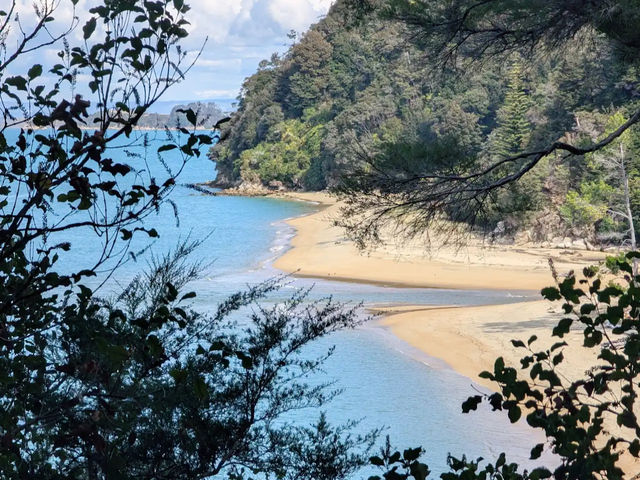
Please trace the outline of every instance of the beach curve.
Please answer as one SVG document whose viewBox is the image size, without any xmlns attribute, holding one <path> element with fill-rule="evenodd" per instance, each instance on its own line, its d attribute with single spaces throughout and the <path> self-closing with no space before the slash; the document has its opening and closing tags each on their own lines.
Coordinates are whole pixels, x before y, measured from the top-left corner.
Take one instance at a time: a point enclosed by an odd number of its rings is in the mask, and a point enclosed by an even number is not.
<svg viewBox="0 0 640 480">
<path fill-rule="evenodd" d="M 535 245 L 488 245 L 478 242 L 462 249 L 439 244 L 431 251 L 414 246 L 386 246 L 370 252 L 362 253 L 332 221 L 339 215 L 340 204 L 326 193 L 305 193 L 278 194 L 280 198 L 317 203 L 320 209 L 311 214 L 286 220 L 295 232 L 290 243 L 290 248 L 274 261 L 273 266 L 294 276 L 411 288 L 441 288 L 465 290 L 520 290 L 537 291 L 553 283 L 549 262 L 550 258 L 558 274 L 563 275 L 603 261 L 607 254 L 597 251 L 545 248 Z M 484 370 L 492 370 L 496 357 L 503 357 L 507 365 L 518 366 L 522 353 L 511 344 L 512 339 L 526 340 L 535 334 L 539 349 L 547 348 L 554 342 L 550 332 L 561 316 L 561 306 L 542 300 L 504 304 L 469 306 L 441 306 L 407 305 L 376 308 L 374 312 L 381 315 L 380 325 L 402 341 L 429 356 L 438 359 L 460 374 L 487 388 L 495 390 L 497 386 L 477 376 Z M 582 332 L 572 331 L 564 340 L 568 343 L 561 373 L 567 378 L 578 378 L 597 361 L 596 352 L 582 347 Z M 627 478 L 637 478 L 640 464 L 629 455 L 622 455 L 621 464 Z M 614 423 L 608 429 L 618 428 Z"/>
</svg>

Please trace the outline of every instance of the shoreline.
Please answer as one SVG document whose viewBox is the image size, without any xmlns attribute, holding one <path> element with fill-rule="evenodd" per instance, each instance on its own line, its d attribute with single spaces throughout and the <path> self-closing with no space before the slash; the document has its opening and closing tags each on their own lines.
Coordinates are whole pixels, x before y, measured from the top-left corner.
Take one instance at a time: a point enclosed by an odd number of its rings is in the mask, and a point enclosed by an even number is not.
<svg viewBox="0 0 640 480">
<path fill-rule="evenodd" d="M 430 249 L 415 241 L 407 244 L 386 245 L 371 251 L 362 252 L 346 237 L 340 228 L 334 226 L 332 219 L 338 217 L 340 205 L 326 193 L 275 193 L 268 197 L 315 203 L 319 209 L 311 214 L 287 220 L 286 223 L 295 229 L 295 234 L 290 243 L 290 248 L 272 263 L 275 268 L 301 278 L 321 278 L 327 280 L 409 288 L 421 288 L 467 290 L 500 290 L 537 291 L 554 283 L 548 261 L 551 257 L 557 270 L 561 275 L 601 261 L 608 255 L 604 252 L 589 250 L 547 248 L 534 245 L 489 245 L 477 239 L 464 248 L 447 245 L 445 239 L 433 241 Z"/>
<path fill-rule="evenodd" d="M 539 291 L 553 282 L 547 258 L 553 259 L 555 269 L 561 276 L 605 260 L 607 253 L 589 250 L 543 248 L 533 245 L 512 245 L 489 246 L 475 243 L 465 249 L 466 259 L 442 244 L 433 255 L 414 248 L 388 247 L 365 254 L 357 250 L 330 221 L 340 207 L 326 194 L 303 193 L 299 194 L 277 194 L 272 197 L 316 203 L 319 211 L 284 221 L 295 231 L 288 248 L 271 264 L 275 268 L 299 277 L 407 288 L 422 288 L 464 290 Z M 497 389 L 493 383 L 479 377 L 481 370 L 492 370 L 496 358 L 503 357 L 506 364 L 519 368 L 520 360 L 526 353 L 512 346 L 511 339 L 527 341 L 533 334 L 539 337 L 533 347 L 543 351 L 557 341 L 550 333 L 563 314 L 558 302 L 552 303 L 540 298 L 535 300 L 472 306 L 450 305 L 394 305 L 368 308 L 370 312 L 380 315 L 371 328 L 380 328 L 413 350 L 434 360 L 427 363 L 431 368 L 448 368 L 491 392 Z M 583 336 L 581 331 L 572 331 L 563 339 L 569 344 L 565 348 L 565 360 L 558 371 L 567 378 L 580 378 L 597 360 L 597 353 L 582 346 Z M 640 462 L 628 455 L 623 455 L 620 464 L 628 478 L 637 478 Z M 618 428 L 614 423 L 606 427 L 612 431 Z"/>
<path fill-rule="evenodd" d="M 270 194 L 269 197 L 312 203 L 318 206 L 315 212 L 282 221 L 291 228 L 287 247 L 269 263 L 273 268 L 299 278 L 314 278 L 330 281 L 412 289 L 434 289 L 468 291 L 500 291 L 526 294 L 519 301 L 475 305 L 399 304 L 368 307 L 367 311 L 379 316 L 372 328 L 383 328 L 397 339 L 479 385 L 494 390 L 495 385 L 478 377 L 482 370 L 492 370 L 495 359 L 500 356 L 513 365 L 519 365 L 520 354 L 511 343 L 512 339 L 526 340 L 535 333 L 541 346 L 549 347 L 553 342 L 550 334 L 561 314 L 559 306 L 545 300 L 539 295 L 540 289 L 554 283 L 546 255 L 554 259 L 554 265 L 560 276 L 605 259 L 604 252 L 553 249 L 530 246 L 504 246 L 470 245 L 462 256 L 459 250 L 440 247 L 433 256 L 410 247 L 408 251 L 388 247 L 379 251 L 364 253 L 356 249 L 330 221 L 340 205 L 326 193 L 286 193 Z M 566 374 L 573 376 L 581 374 L 596 360 L 584 352 L 581 334 L 574 339 L 571 352 L 576 359 Z M 431 275 L 424 275 L 424 270 L 430 270 Z"/>
</svg>

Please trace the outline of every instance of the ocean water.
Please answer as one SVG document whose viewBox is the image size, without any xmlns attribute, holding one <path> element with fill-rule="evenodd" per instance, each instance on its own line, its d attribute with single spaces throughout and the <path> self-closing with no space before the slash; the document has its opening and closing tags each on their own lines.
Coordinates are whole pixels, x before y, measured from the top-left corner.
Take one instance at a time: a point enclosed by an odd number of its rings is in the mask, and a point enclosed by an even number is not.
<svg viewBox="0 0 640 480">
<path fill-rule="evenodd" d="M 354 330 L 339 332 L 311 346 L 309 354 L 319 353 L 335 345 L 335 353 L 327 362 L 323 376 L 316 381 L 334 380 L 344 392 L 324 408 L 329 419 L 336 422 L 359 419 L 358 430 L 362 432 L 383 426 L 395 445 L 403 448 L 421 445 L 427 451 L 426 460 L 434 473 L 432 479 L 446 469 L 447 453 L 495 459 L 501 451 L 507 451 L 509 460 L 527 463 L 530 448 L 544 439 L 523 424 L 511 425 L 505 415 L 484 410 L 468 415 L 462 415 L 460 404 L 479 389 L 472 381 L 454 372 L 441 362 L 411 348 L 373 322 Z M 146 220 L 147 226 L 156 228 L 161 236 L 156 240 L 138 239 L 133 246 L 133 251 L 146 249 L 146 253 L 128 260 L 110 277 L 102 288 L 106 292 L 115 290 L 129 281 L 145 266 L 151 254 L 161 255 L 182 239 L 189 238 L 203 241 L 195 256 L 207 264 L 202 277 L 190 287 L 197 291 L 196 308 L 206 311 L 235 291 L 280 274 L 269 263 L 288 248 L 288 241 L 294 233 L 284 220 L 314 211 L 317 207 L 311 204 L 274 199 L 203 195 L 187 185 L 215 179 L 214 164 L 205 158 L 191 159 L 178 180 L 178 184 L 171 198 L 177 208 L 177 220 L 172 207 L 164 208 Z M 291 279 L 291 284 L 273 296 L 272 301 L 284 298 L 295 289 L 313 286 L 311 297 L 317 298 L 329 295 L 340 301 L 368 305 L 395 304 L 464 305 L 522 301 L 531 298 L 531 292 L 460 291 L 437 289 L 407 289 L 306 279 Z M 98 243 L 90 231 L 77 230 L 64 235 L 64 240 L 72 242 L 71 254 L 61 258 L 60 269 L 72 269 L 88 263 L 99 254 Z M 148 166 L 160 183 L 166 172 L 154 153 L 162 140 L 162 134 L 149 131 L 146 146 Z M 133 164 L 142 161 L 126 153 L 142 153 L 146 148 L 136 145 L 111 151 L 113 157 Z M 306 423 L 316 420 L 319 412 L 303 411 L 295 413 L 294 420 Z M 178 163 L 177 157 L 169 151 L 162 160 L 169 167 Z M 92 280 L 94 287 L 102 282 L 100 278 Z"/>
</svg>

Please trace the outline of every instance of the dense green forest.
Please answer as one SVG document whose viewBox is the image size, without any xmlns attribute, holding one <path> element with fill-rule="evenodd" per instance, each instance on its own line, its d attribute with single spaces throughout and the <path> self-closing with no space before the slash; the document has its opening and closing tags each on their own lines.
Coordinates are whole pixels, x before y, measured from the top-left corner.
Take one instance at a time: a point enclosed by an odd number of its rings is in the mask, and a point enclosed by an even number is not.
<svg viewBox="0 0 640 480">
<path fill-rule="evenodd" d="M 450 162 L 458 168 L 466 163 L 485 165 L 523 150 L 534 150 L 562 138 L 575 144 L 597 141 L 625 121 L 638 93 L 639 75 L 632 62 L 624 61 L 607 40 L 596 32 L 580 31 L 581 39 L 558 52 L 524 59 L 517 54 L 482 58 L 482 63 L 461 53 L 458 58 L 444 66 L 429 57 L 427 47 L 411 40 L 406 23 L 373 13 L 359 18 L 348 1 L 338 1 L 323 20 L 297 39 L 285 55 L 262 61 L 259 70 L 245 81 L 236 113 L 225 141 L 213 148 L 209 156 L 217 163 L 219 187 L 233 187 L 241 184 L 271 188 L 318 190 L 338 187 L 373 157 L 388 156 L 392 165 L 411 169 L 411 162 Z M 632 128 L 606 151 L 585 157 L 549 156 L 520 182 L 492 194 L 486 216 L 472 220 L 484 228 L 510 238 L 539 241 L 568 236 L 583 238 L 603 244 L 628 244 L 630 239 L 626 203 L 627 199 L 634 217 L 640 213 L 639 133 Z M 628 178 L 630 189 L 626 199 L 623 176 Z"/>
</svg>

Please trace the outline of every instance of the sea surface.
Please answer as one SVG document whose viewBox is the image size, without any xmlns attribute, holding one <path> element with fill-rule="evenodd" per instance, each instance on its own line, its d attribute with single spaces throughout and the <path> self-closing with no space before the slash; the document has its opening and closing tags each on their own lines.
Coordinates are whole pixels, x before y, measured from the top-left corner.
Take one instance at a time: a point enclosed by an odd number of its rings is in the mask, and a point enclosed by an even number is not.
<svg viewBox="0 0 640 480">
<path fill-rule="evenodd" d="M 490 412 L 486 409 L 467 415 L 462 414 L 460 404 L 480 388 L 442 363 L 408 346 L 373 321 L 354 330 L 339 332 L 312 345 L 310 355 L 335 345 L 335 353 L 328 361 L 319 381 L 332 380 L 344 392 L 323 409 L 332 422 L 344 422 L 350 419 L 359 419 L 358 431 L 365 432 L 374 428 L 384 427 L 393 444 L 401 448 L 421 446 L 427 451 L 425 458 L 435 478 L 446 469 L 447 454 L 494 459 L 504 450 L 510 461 L 527 462 L 530 448 L 544 438 L 523 424 L 511 425 L 504 414 Z M 231 293 L 281 274 L 270 263 L 286 250 L 294 233 L 284 220 L 316 211 L 317 205 L 279 199 L 205 195 L 188 185 L 215 179 L 215 165 L 204 156 L 190 160 L 178 179 L 178 184 L 171 197 L 177 209 L 167 206 L 146 220 L 146 225 L 157 229 L 161 237 L 156 240 L 141 238 L 134 243 L 132 251 L 146 251 L 135 258 L 126 254 L 127 261 L 102 285 L 102 291 L 114 291 L 126 284 L 144 267 L 152 254 L 161 255 L 186 238 L 203 242 L 193 256 L 207 264 L 202 277 L 190 287 L 198 293 L 195 306 L 204 311 L 213 308 Z M 470 305 L 512 302 L 531 299 L 531 292 L 459 291 L 439 289 L 400 288 L 293 278 L 290 283 L 269 301 L 283 299 L 297 288 L 313 287 L 311 299 L 330 295 L 337 300 L 366 306 L 395 304 Z M 147 132 L 146 147 L 139 144 L 112 150 L 109 154 L 114 158 L 141 168 L 146 164 L 134 155 L 146 152 L 146 162 L 159 184 L 166 175 L 164 164 L 170 167 L 179 165 L 179 158 L 172 152 L 166 152 L 161 163 L 155 152 L 163 140 L 160 132 Z M 65 234 L 64 240 L 72 243 L 72 255 L 61 258 L 60 269 L 72 269 L 89 261 L 99 253 L 93 232 L 80 230 Z M 319 412 L 303 411 L 296 414 L 293 420 L 310 424 L 317 419 Z M 91 280 L 96 288 L 104 278 Z"/>
</svg>

